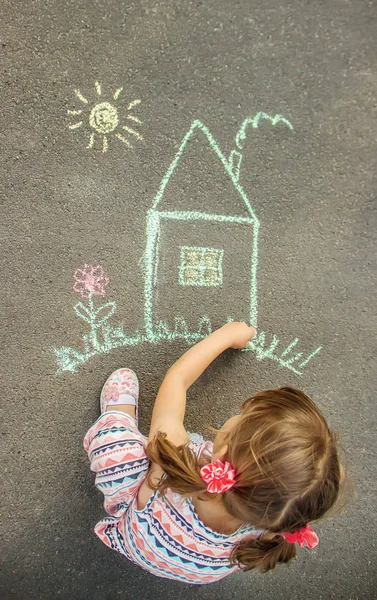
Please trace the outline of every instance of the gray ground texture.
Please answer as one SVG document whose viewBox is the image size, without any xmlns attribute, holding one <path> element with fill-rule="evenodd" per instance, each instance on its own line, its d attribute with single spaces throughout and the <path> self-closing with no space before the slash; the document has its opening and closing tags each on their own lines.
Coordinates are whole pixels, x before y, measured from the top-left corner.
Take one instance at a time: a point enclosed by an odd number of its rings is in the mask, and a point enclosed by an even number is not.
<svg viewBox="0 0 377 600">
<path fill-rule="evenodd" d="M 376 598 L 376 368 L 375 274 L 377 97 L 377 4 L 371 1 L 247 0 L 152 1 L 49 0 L 33 2 L 1 0 L 1 137 L 3 326 L 2 331 L 2 458 L 3 490 L 1 517 L 2 559 L 1 598 L 5 600 L 67 599 L 210 599 L 355 600 Z M 73 311 L 80 295 L 72 289 L 74 271 L 85 264 L 101 265 L 110 280 L 104 298 L 95 297 L 96 306 L 115 301 L 118 307 L 106 323 L 114 327 L 123 324 L 127 336 L 143 329 L 143 261 L 147 212 L 191 122 L 198 118 L 211 133 L 226 157 L 235 147 L 235 136 L 244 119 L 260 112 L 283 115 L 294 128 L 261 120 L 258 128 L 249 127 L 243 144 L 240 182 L 260 222 L 258 282 L 258 330 L 277 335 L 285 346 L 297 336 L 306 355 L 316 347 L 324 346 L 298 375 L 268 358 L 256 360 L 255 353 L 228 352 L 217 360 L 188 394 L 187 428 L 203 433 L 206 424 L 219 426 L 236 411 L 241 401 L 259 389 L 285 384 L 297 385 L 313 397 L 339 435 L 355 490 L 341 514 L 316 525 L 321 544 L 314 551 L 300 550 L 297 561 L 268 574 L 240 573 L 212 586 L 191 586 L 155 578 L 103 546 L 92 529 L 104 513 L 82 445 L 83 436 L 98 414 L 98 397 L 105 379 L 116 367 L 129 366 L 137 371 L 141 384 L 141 430 L 147 432 L 153 401 L 165 371 L 189 345 L 183 340 L 125 346 L 92 357 L 72 371 L 59 370 L 53 348 L 70 347 L 83 354 L 83 339 L 91 327 Z M 239 232 L 208 223 L 208 245 L 233 251 L 233 285 L 224 278 L 221 298 L 211 288 L 184 289 L 169 284 L 168 260 L 159 274 L 156 306 L 167 321 L 181 312 L 187 321 L 210 297 L 212 327 L 221 326 L 224 313 L 243 319 L 249 302 L 242 289 L 249 275 L 240 266 L 249 248 Z M 184 206 L 230 215 L 240 198 L 228 191 L 223 171 L 202 133 L 194 138 L 166 198 L 170 208 Z M 94 82 L 101 82 L 103 101 L 110 101 L 117 88 L 124 87 L 118 102 L 124 123 L 130 101 L 142 100 L 132 111 L 144 124 L 127 121 L 144 139 L 126 133 L 133 149 L 109 133 L 106 153 L 99 135 L 88 150 L 91 130 L 87 112 L 98 100 Z M 163 231 L 160 244 L 161 257 L 190 240 L 182 222 Z M 69 129 L 78 119 L 66 111 L 84 109 L 81 127 Z M 88 101 L 86 106 L 73 92 L 77 88 Z"/>
</svg>

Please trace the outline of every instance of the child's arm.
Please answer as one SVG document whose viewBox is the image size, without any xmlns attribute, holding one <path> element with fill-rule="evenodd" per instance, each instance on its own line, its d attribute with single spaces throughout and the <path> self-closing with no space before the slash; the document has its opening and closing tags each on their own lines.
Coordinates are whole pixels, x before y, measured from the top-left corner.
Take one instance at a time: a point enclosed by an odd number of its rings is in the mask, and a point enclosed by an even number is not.
<svg viewBox="0 0 377 600">
<path fill-rule="evenodd" d="M 157 431 L 162 431 L 166 433 L 169 440 L 178 445 L 187 441 L 187 434 L 183 425 L 186 405 L 186 393 L 189 388 L 220 353 L 230 347 L 237 348 L 245 348 L 256 332 L 254 328 L 248 326 L 244 323 L 233 322 L 228 323 L 188 350 L 167 372 L 159 390 L 155 403 L 152 416 L 149 438 L 151 440 Z"/>
<path fill-rule="evenodd" d="M 229 347 L 238 348 L 243 348 L 247 346 L 249 341 L 256 333 L 255 329 L 243 323 L 232 322 L 227 324 L 188 350 L 167 372 L 159 390 L 154 407 L 149 435 L 150 441 L 158 431 L 165 432 L 169 440 L 176 445 L 181 445 L 189 440 L 183 424 L 186 405 L 186 391 L 196 380 L 216 357 Z M 146 505 L 152 493 L 154 488 L 150 487 L 148 478 L 146 478 L 138 491 L 137 502 L 138 509 L 142 510 Z M 163 474 L 162 468 L 156 463 L 151 463 L 149 471 L 149 475 L 153 484 L 157 485 Z"/>
</svg>

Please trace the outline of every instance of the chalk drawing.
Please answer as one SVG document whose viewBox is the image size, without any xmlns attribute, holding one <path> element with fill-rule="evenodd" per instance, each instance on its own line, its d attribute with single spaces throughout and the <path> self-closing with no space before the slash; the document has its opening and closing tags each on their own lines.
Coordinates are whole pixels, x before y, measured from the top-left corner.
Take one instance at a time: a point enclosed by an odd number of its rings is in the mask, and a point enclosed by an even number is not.
<svg viewBox="0 0 377 600">
<path fill-rule="evenodd" d="M 104 273 L 102 267 L 99 265 L 95 267 L 85 264 L 83 269 L 76 269 L 74 276 L 75 282 L 73 289 L 83 297 L 89 301 L 89 306 L 84 305 L 81 301 L 74 306 L 75 313 L 85 321 L 90 324 L 91 329 L 90 334 L 84 335 L 84 345 L 87 351 L 91 348 L 101 350 L 101 344 L 98 339 L 98 334 L 99 330 L 103 331 L 104 323 L 112 316 L 116 309 L 116 302 L 109 302 L 100 306 L 96 309 L 94 305 L 94 296 L 98 295 L 105 296 L 105 287 L 109 284 L 109 279 Z"/>
<path fill-rule="evenodd" d="M 248 127 L 257 128 L 262 121 L 268 121 L 274 126 L 281 124 L 293 130 L 291 123 L 280 115 L 271 116 L 261 112 L 255 116 L 245 119 L 235 137 L 236 150 L 232 150 L 227 160 L 207 127 L 197 120 L 193 122 L 164 176 L 147 216 L 146 231 L 146 246 L 143 258 L 144 286 L 144 324 L 142 329 L 131 335 L 126 335 L 123 325 L 110 325 L 107 321 L 115 314 L 116 302 L 108 302 L 96 309 L 94 305 L 94 296 L 105 294 L 105 287 L 110 282 L 100 266 L 85 265 L 83 269 L 76 269 L 74 290 L 88 301 L 88 306 L 80 302 L 73 307 L 77 315 L 88 323 L 91 331 L 83 336 L 83 352 L 67 347 L 54 348 L 59 372 L 67 371 L 76 372 L 80 365 L 88 361 L 91 357 L 122 346 L 135 346 L 143 342 L 156 343 L 164 341 L 182 340 L 191 345 L 210 334 L 213 329 L 210 316 L 204 313 L 193 330 L 182 315 L 175 315 L 173 325 L 155 316 L 155 292 L 160 279 L 160 254 L 163 235 L 162 224 L 178 222 L 194 223 L 196 228 L 200 223 L 227 224 L 244 227 L 251 239 L 249 262 L 249 284 L 247 296 L 248 310 L 247 320 L 256 327 L 258 323 L 257 286 L 259 221 L 239 181 L 243 147 Z M 203 136 L 209 150 L 217 157 L 220 167 L 232 184 L 241 205 L 231 214 L 219 214 L 202 210 L 165 210 L 163 203 L 167 187 L 185 153 L 187 143 L 196 135 Z M 177 285 L 185 287 L 202 287 L 215 290 L 227 283 L 224 279 L 223 263 L 227 248 L 182 245 L 177 252 Z M 308 355 L 296 350 L 298 337 L 278 352 L 279 338 L 273 334 L 270 342 L 266 341 L 269 335 L 262 330 L 250 343 L 245 352 L 253 351 L 258 361 L 268 358 L 299 375 L 311 359 L 321 350 L 321 345 Z M 89 103 L 77 89 L 76 96 L 84 103 Z M 226 321 L 241 320 L 237 315 L 228 315 Z M 131 109 L 140 102 L 135 100 L 127 108 Z M 98 83 L 97 94 L 102 92 Z M 113 96 L 120 95 L 118 89 Z"/>
<path fill-rule="evenodd" d="M 129 134 L 139 140 L 143 139 L 142 135 L 136 130 L 127 125 L 127 119 L 137 126 L 142 125 L 142 121 L 136 116 L 128 113 L 142 101 L 140 100 L 134 100 L 128 104 L 127 108 L 116 105 L 123 90 L 122 87 L 115 90 L 110 103 L 107 99 L 102 101 L 102 86 L 99 82 L 95 82 L 96 97 L 101 100 L 97 103 L 90 103 L 88 99 L 77 89 L 74 90 L 76 97 L 86 107 L 79 110 L 67 110 L 68 116 L 77 117 L 79 120 L 68 125 L 69 129 L 74 130 L 81 128 L 85 123 L 89 128 L 89 138 L 87 149 L 94 148 L 96 144 L 96 136 L 100 138 L 100 144 L 103 152 L 108 151 L 110 133 L 128 147 L 133 148 L 128 138 L 124 136 Z"/>
<path fill-rule="evenodd" d="M 256 327 L 257 323 L 257 292 L 258 238 L 259 222 L 239 181 L 239 169 L 234 173 L 232 158 L 226 159 L 207 127 L 197 120 L 193 123 L 185 136 L 177 153 L 163 178 L 151 208 L 148 212 L 146 230 L 145 269 L 144 292 L 145 299 L 144 312 L 145 326 L 148 337 L 153 338 L 155 327 L 153 315 L 153 305 L 155 284 L 157 279 L 156 270 L 159 260 L 159 251 L 162 225 L 167 222 L 172 221 L 191 223 L 197 223 L 203 221 L 215 223 L 223 223 L 243 225 L 252 236 L 250 266 L 250 285 L 248 290 L 249 302 L 249 311 L 247 315 L 247 320 Z M 184 158 L 187 145 L 197 134 L 203 136 L 210 152 L 214 152 L 220 169 L 231 182 L 237 199 L 241 204 L 241 211 L 238 206 L 234 208 L 234 214 L 227 215 L 216 213 L 208 213 L 204 210 L 188 211 L 165 210 L 161 208 L 167 187 L 170 183 L 179 164 Z M 163 323 L 164 331 L 167 323 Z M 208 318 L 208 314 L 202 317 Z"/>
<path fill-rule="evenodd" d="M 207 286 L 214 286 L 221 285 L 223 281 L 222 267 L 223 249 L 193 247 L 181 246 L 180 251 L 179 280 L 180 285 Z"/>
</svg>

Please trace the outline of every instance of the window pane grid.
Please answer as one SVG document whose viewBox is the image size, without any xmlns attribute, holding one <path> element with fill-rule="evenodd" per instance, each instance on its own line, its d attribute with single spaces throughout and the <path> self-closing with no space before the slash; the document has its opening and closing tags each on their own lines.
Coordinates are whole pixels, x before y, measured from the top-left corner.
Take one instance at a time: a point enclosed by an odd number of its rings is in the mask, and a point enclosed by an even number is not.
<svg viewBox="0 0 377 600">
<path fill-rule="evenodd" d="M 179 283 L 182 285 L 197 286 L 218 286 L 222 284 L 222 266 L 223 250 L 211 248 L 187 247 L 185 246 L 180 249 Z"/>
</svg>

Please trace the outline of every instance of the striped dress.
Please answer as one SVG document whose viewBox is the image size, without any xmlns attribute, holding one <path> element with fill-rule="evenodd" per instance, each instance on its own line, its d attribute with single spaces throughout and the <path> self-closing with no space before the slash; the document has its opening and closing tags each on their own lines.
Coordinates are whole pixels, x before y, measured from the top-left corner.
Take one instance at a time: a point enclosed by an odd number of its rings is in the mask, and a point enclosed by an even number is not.
<svg viewBox="0 0 377 600">
<path fill-rule="evenodd" d="M 198 516 L 192 502 L 169 490 L 163 496 L 157 491 L 153 493 L 144 509 L 138 511 L 136 501 L 138 489 L 145 478 L 149 467 L 149 462 L 145 452 L 147 440 L 138 430 L 134 419 L 124 413 L 113 411 L 103 413 L 89 430 L 84 439 L 84 447 L 88 454 L 92 469 L 96 474 L 95 484 L 104 495 L 104 508 L 109 515 L 95 525 L 95 532 L 106 545 L 155 575 L 192 584 L 203 584 L 215 582 L 236 571 L 238 567 L 230 564 L 229 558 L 233 545 L 248 536 L 257 536 L 260 532 L 246 525 L 230 535 L 220 534 L 205 526 Z M 189 446 L 198 455 L 204 453 L 210 457 L 213 450 L 212 442 L 197 443 L 191 439 Z"/>
</svg>

